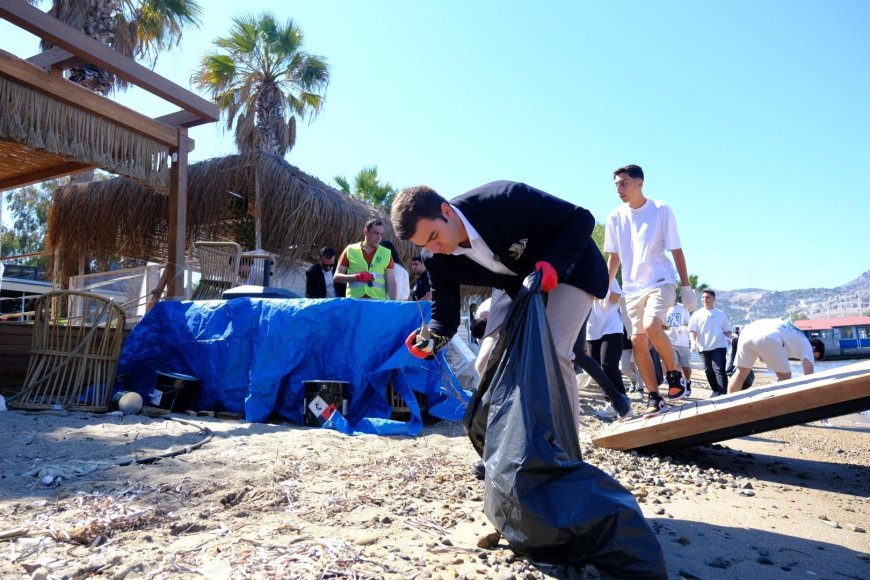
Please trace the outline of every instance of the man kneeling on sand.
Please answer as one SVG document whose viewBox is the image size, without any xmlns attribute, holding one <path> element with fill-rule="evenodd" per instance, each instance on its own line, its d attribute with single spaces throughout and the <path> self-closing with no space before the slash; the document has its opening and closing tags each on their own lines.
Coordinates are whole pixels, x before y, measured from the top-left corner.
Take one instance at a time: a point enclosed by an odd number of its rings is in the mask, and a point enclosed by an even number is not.
<svg viewBox="0 0 870 580">
<path fill-rule="evenodd" d="M 737 346 L 736 365 L 737 369 L 730 379 L 728 386 L 728 393 L 740 391 L 755 362 L 759 357 L 777 376 L 777 380 L 786 380 L 792 377 L 788 359 L 792 358 L 801 360 L 804 374 L 808 375 L 814 372 L 814 361 L 823 360 L 825 349 L 824 343 L 817 339 L 808 340 L 802 332 L 789 322 L 776 319 L 763 319 L 751 323 L 743 329 Z"/>
</svg>

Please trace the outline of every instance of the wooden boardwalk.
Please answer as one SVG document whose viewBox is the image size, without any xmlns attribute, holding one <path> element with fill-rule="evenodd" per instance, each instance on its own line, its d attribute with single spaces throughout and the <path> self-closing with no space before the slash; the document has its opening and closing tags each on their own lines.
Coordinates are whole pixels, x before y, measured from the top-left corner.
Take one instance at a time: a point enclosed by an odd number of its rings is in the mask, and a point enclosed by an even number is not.
<svg viewBox="0 0 870 580">
<path fill-rule="evenodd" d="M 624 450 L 663 451 L 700 445 L 870 409 L 870 360 L 859 363 L 746 390 L 741 392 L 695 402 L 677 403 L 671 411 L 652 418 L 639 417 L 613 424 L 592 440 L 597 447 Z"/>
</svg>

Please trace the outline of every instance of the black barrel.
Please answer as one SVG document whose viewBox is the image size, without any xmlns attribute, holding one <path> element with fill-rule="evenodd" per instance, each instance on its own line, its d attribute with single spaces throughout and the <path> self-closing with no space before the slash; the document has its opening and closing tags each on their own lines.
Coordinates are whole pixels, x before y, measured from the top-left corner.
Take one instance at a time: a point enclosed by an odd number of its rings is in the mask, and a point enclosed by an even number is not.
<svg viewBox="0 0 870 580">
<path fill-rule="evenodd" d="M 350 390 L 349 382 L 339 381 L 311 380 L 303 381 L 304 395 L 303 424 L 307 426 L 320 427 L 327 421 L 336 410 L 346 417 Z"/>
<path fill-rule="evenodd" d="M 195 377 L 186 374 L 157 371 L 156 376 L 156 385 L 147 401 L 150 405 L 178 413 L 183 413 L 188 410 L 194 410 L 193 406 L 201 390 L 201 381 Z"/>
</svg>

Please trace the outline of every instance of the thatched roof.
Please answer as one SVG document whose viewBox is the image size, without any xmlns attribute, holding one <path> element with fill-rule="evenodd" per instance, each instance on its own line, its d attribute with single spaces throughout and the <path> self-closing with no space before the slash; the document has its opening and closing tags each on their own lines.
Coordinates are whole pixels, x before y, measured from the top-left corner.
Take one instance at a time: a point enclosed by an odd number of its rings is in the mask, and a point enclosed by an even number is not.
<svg viewBox="0 0 870 580">
<path fill-rule="evenodd" d="M 319 248 L 327 244 L 339 251 L 348 244 L 360 240 L 365 221 L 373 217 L 382 217 L 387 229 L 387 238 L 395 240 L 389 218 L 385 212 L 337 190 L 291 165 L 282 158 L 264 152 L 212 159 L 189 165 L 187 227 L 188 248 L 197 240 L 236 240 L 246 249 L 253 249 L 253 214 L 261 215 L 263 249 L 278 254 L 280 264 L 314 259 Z M 48 245 L 50 249 L 60 248 L 65 272 L 71 271 L 81 255 L 103 258 L 119 256 L 162 262 L 167 257 L 168 197 L 129 179 L 117 178 L 108 181 L 69 185 L 55 191 L 48 219 Z M 414 250 L 409 243 L 397 243 L 401 256 L 406 260 Z M 260 206 L 255 205 L 255 184 L 260 181 Z"/>
</svg>

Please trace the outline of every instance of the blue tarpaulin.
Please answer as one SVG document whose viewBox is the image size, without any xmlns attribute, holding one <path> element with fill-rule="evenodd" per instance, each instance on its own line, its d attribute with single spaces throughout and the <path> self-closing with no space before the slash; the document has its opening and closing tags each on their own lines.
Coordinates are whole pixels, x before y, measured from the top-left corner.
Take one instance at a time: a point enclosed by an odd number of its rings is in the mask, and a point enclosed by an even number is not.
<svg viewBox="0 0 870 580">
<path fill-rule="evenodd" d="M 417 304 L 406 302 L 344 299 L 274 299 L 240 298 L 231 300 L 197 301 L 164 301 L 157 304 L 132 331 L 123 347 L 118 368 L 120 388 L 137 391 L 146 399 L 155 386 L 157 371 L 189 374 L 201 380 L 202 389 L 194 408 L 243 413 L 247 420 L 260 423 L 276 416 L 302 425 L 304 408 L 303 380 L 344 381 L 350 383 L 350 402 L 346 418 L 335 414 L 327 425 L 347 433 L 418 434 L 423 424 L 413 391 L 426 394 L 430 414 L 449 420 L 461 419 L 470 394 L 461 390 L 442 356 L 432 362 L 413 358 L 404 346 L 404 339 L 422 323 Z M 412 413 L 408 422 L 391 421 L 392 406 L 385 396 L 390 381 Z M 429 319 L 430 303 L 421 302 L 424 318 Z"/>
</svg>

